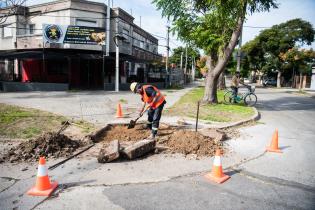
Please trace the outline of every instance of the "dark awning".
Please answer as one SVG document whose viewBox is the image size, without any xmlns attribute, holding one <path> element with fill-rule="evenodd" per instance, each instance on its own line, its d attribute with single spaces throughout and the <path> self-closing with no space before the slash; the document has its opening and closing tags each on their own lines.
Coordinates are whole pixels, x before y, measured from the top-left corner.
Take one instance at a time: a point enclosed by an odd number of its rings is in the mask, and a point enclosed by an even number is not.
<svg viewBox="0 0 315 210">
<path fill-rule="evenodd" d="M 44 55 L 45 60 L 46 59 L 55 59 L 67 57 L 71 57 L 87 59 L 100 59 L 102 58 L 102 54 L 100 52 L 80 50 L 73 50 L 57 49 L 59 50 L 53 49 L 46 49 L 44 50 L 24 50 L 22 51 L 16 50 L 0 51 L 0 59 L 42 59 Z"/>
</svg>

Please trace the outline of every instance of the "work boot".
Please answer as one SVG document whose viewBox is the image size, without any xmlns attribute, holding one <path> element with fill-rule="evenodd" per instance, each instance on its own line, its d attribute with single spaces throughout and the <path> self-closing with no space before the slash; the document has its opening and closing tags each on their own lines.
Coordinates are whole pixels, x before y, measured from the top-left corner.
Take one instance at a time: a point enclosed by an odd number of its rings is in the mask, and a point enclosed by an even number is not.
<svg viewBox="0 0 315 210">
<path fill-rule="evenodd" d="M 146 125 L 142 125 L 142 129 L 152 130 L 151 129 L 151 124 L 144 124 Z"/>
<path fill-rule="evenodd" d="M 149 137 L 146 139 L 153 140 L 155 139 L 155 135 L 151 133 Z"/>
</svg>

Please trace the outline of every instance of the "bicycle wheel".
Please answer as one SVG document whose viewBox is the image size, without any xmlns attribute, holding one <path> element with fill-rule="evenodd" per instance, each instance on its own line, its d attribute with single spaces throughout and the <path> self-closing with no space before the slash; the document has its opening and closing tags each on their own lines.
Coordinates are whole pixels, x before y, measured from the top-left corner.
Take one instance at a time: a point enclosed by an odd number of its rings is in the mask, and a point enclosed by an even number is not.
<svg viewBox="0 0 315 210">
<path fill-rule="evenodd" d="M 244 99 L 244 103 L 248 106 L 254 106 L 256 104 L 257 100 L 257 96 L 255 94 L 251 93 L 247 95 L 246 95 Z"/>
<path fill-rule="evenodd" d="M 224 95 L 224 101 L 227 103 L 232 103 L 233 94 L 232 91 L 228 90 L 230 91 L 227 91 Z"/>
</svg>

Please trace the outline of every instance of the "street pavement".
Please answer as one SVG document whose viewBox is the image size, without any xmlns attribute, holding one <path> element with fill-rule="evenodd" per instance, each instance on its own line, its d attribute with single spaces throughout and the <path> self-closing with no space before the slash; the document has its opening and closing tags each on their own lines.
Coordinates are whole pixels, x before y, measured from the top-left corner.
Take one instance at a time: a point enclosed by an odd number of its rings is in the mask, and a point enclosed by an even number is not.
<svg viewBox="0 0 315 210">
<path fill-rule="evenodd" d="M 49 172 L 51 178 L 59 181 L 60 187 L 51 199 L 29 197 L 23 193 L 34 184 L 36 165 L 29 165 L 28 170 L 21 172 L 21 168 L 27 164 L 15 166 L 1 165 L 0 205 L 2 209 L 100 209 L 315 209 L 315 171 L 314 167 L 315 155 L 315 131 L 314 127 L 315 111 L 315 98 L 308 96 L 293 94 L 284 90 L 264 89 L 257 89 L 258 102 L 257 107 L 262 116 L 257 124 L 241 128 L 239 137 L 229 140 L 224 143 L 230 152 L 223 155 L 223 166 L 226 173 L 232 177 L 221 185 L 210 182 L 204 178 L 204 174 L 210 171 L 212 166 L 212 158 L 203 158 L 199 160 L 179 155 L 168 155 L 162 154 L 149 156 L 135 161 L 115 162 L 108 164 L 98 164 L 94 156 L 98 148 L 93 148 L 88 152 Z M 270 144 L 272 134 L 277 127 L 279 131 L 279 144 L 283 154 L 265 153 L 265 147 Z M 6 101 L 13 101 L 10 97 L 6 96 Z M 0 101 L 4 98 L 0 96 Z"/>
</svg>

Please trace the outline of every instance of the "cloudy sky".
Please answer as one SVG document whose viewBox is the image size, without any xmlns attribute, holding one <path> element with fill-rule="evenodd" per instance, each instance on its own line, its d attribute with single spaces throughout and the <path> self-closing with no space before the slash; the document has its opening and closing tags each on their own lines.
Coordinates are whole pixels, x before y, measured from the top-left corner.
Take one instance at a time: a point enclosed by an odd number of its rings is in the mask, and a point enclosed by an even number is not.
<svg viewBox="0 0 315 210">
<path fill-rule="evenodd" d="M 255 27 L 270 27 L 273 25 L 281 23 L 294 18 L 301 18 L 312 23 L 315 28 L 315 0 L 278 0 L 277 2 L 280 4 L 278 9 L 274 9 L 267 13 L 256 13 L 251 16 L 248 16 L 245 25 L 243 33 L 243 44 L 255 37 L 263 28 L 252 28 Z M 156 10 L 155 6 L 151 4 L 151 0 L 113 0 L 114 7 L 119 7 L 132 14 L 135 18 L 135 22 L 138 26 L 140 23 L 140 15 L 141 17 L 141 27 L 156 36 L 160 36 L 159 41 L 159 45 L 166 45 L 166 40 L 162 37 L 166 37 L 166 26 L 167 22 L 166 19 L 161 17 L 161 12 Z M 171 36 L 170 43 L 171 48 L 175 48 L 182 45 L 182 42 L 177 41 L 176 36 Z M 47 2 L 51 0 L 28 0 L 27 5 Z M 165 47 L 159 47 L 159 52 L 163 54 L 165 53 Z M 91 1 L 106 2 L 108 0 L 93 0 Z M 315 43 L 310 47 L 315 48 Z"/>
</svg>

